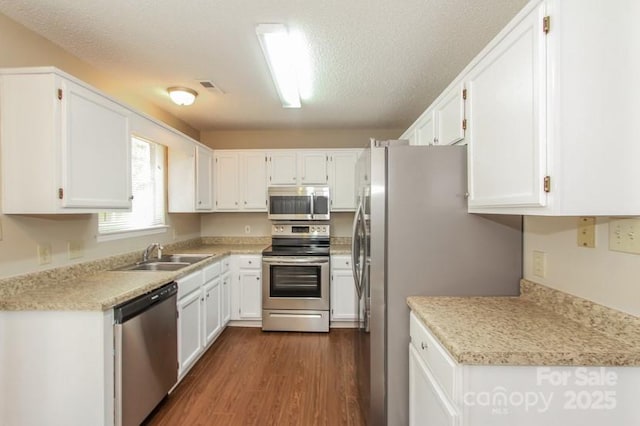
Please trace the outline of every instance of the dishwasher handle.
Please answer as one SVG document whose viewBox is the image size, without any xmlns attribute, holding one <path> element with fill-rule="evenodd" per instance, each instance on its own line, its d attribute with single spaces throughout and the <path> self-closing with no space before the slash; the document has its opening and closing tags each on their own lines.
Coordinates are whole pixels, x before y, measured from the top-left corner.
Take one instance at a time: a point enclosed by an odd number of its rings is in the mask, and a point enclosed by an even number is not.
<svg viewBox="0 0 640 426">
<path fill-rule="evenodd" d="M 114 319 L 116 324 L 121 324 L 147 310 L 151 307 L 171 297 L 177 293 L 177 282 L 172 282 L 157 289 L 121 304 L 114 307 Z"/>
</svg>

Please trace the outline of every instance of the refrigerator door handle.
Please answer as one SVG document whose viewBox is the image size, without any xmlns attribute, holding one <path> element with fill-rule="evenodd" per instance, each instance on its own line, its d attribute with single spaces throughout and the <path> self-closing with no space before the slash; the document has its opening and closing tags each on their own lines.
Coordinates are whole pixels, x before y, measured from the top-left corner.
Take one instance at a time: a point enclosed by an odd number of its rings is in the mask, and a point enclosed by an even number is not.
<svg viewBox="0 0 640 426">
<path fill-rule="evenodd" d="M 360 278 L 357 261 L 359 258 L 359 253 L 356 253 L 356 240 L 358 237 L 358 222 L 359 224 L 362 209 L 362 205 L 359 204 L 355 213 L 354 218 L 352 233 L 351 249 L 352 265 L 352 270 L 354 278 L 354 283 L 357 294 L 359 299 L 361 296 L 361 287 Z"/>
</svg>

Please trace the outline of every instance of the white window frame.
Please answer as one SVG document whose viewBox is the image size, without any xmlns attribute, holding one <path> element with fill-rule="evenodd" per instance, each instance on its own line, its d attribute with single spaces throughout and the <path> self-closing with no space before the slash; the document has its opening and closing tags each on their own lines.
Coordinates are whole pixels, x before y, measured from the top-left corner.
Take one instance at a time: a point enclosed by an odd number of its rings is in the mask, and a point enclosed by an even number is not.
<svg viewBox="0 0 640 426">
<path fill-rule="evenodd" d="M 98 226 L 97 241 L 107 241 L 126 238 L 130 238 L 166 232 L 168 228 L 166 216 L 167 212 L 166 187 L 166 147 L 162 145 L 138 136 L 132 136 L 131 146 L 132 152 L 132 193 L 134 197 L 132 201 L 132 210 L 128 212 L 104 212 L 98 214 Z M 137 184 L 145 185 L 145 180 L 136 180 L 136 174 L 133 168 L 133 162 L 137 159 L 134 152 L 135 144 L 144 143 L 149 145 L 151 150 L 150 154 L 151 160 L 150 168 L 153 175 L 151 182 L 153 194 L 153 206 L 145 205 L 144 210 L 152 209 L 153 215 L 150 221 L 140 225 L 140 215 L 135 216 L 135 208 L 140 206 L 139 202 L 145 198 L 144 193 L 137 189 Z M 105 220 L 113 222 L 103 227 Z"/>
</svg>

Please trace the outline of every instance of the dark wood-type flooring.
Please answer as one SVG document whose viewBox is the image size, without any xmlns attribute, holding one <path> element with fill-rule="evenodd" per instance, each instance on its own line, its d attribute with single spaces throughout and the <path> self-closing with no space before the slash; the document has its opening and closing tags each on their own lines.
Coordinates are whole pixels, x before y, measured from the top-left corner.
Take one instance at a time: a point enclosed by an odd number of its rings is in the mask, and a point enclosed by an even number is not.
<svg viewBox="0 0 640 426">
<path fill-rule="evenodd" d="M 322 425 L 333 426 L 344 425 L 363 426 L 357 399 L 357 385 L 355 381 L 353 336 L 356 331 L 352 329 L 332 329 L 330 333 L 263 332 L 258 328 L 228 327 L 209 350 L 192 369 L 171 395 L 167 397 L 145 424 L 150 426 L 205 425 L 243 426 L 248 425 L 298 425 L 303 426 Z"/>
</svg>

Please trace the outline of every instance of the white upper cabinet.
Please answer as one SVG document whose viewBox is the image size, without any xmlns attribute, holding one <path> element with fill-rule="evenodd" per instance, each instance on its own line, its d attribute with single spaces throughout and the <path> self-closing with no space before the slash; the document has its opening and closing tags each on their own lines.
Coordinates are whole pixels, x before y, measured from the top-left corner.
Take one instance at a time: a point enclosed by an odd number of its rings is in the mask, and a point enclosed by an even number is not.
<svg viewBox="0 0 640 426">
<path fill-rule="evenodd" d="M 328 180 L 327 171 L 327 155 L 325 151 L 303 150 L 276 150 L 268 153 L 269 165 L 269 185 L 326 185 Z"/>
<path fill-rule="evenodd" d="M 262 151 L 215 151 L 215 184 L 216 188 L 215 195 L 215 211 L 266 211 L 267 198 L 266 193 L 266 173 L 267 155 Z"/>
<path fill-rule="evenodd" d="M 239 191 L 240 187 L 239 174 L 240 169 L 239 164 L 239 157 L 237 152 L 215 151 L 215 208 L 217 211 L 232 210 L 238 210 L 240 207 L 240 196 Z"/>
<path fill-rule="evenodd" d="M 436 102 L 434 109 L 434 114 L 437 122 L 436 127 L 437 131 L 434 143 L 436 145 L 450 145 L 461 142 L 465 137 L 466 122 L 465 119 L 465 103 L 466 93 L 462 84 L 459 84 L 445 92 Z"/>
<path fill-rule="evenodd" d="M 312 185 L 316 184 L 321 185 L 326 185 L 328 181 L 327 168 L 327 162 L 328 156 L 326 152 L 322 151 L 303 151 L 298 153 L 300 166 L 299 175 L 299 181 L 301 185 Z"/>
<path fill-rule="evenodd" d="M 213 207 L 213 151 L 185 137 L 181 137 L 164 129 L 164 134 L 159 135 L 158 139 L 164 142 L 169 142 L 168 157 L 168 200 L 169 212 L 196 212 L 211 211 Z M 158 131 L 163 130 L 159 127 Z"/>
<path fill-rule="evenodd" d="M 419 118 L 399 139 L 409 139 L 411 145 L 450 145 L 464 141 L 466 124 L 465 120 L 465 95 L 463 83 L 459 83 L 445 90 L 436 100 Z"/>
<path fill-rule="evenodd" d="M 212 203 L 213 169 L 213 152 L 210 150 L 198 145 L 196 148 L 196 203 L 195 208 L 198 210 L 211 210 L 213 207 Z"/>
<path fill-rule="evenodd" d="M 544 163 L 545 135 L 544 131 L 545 105 L 544 99 L 545 81 L 545 34 L 542 30 L 545 6 L 541 4 L 518 20 L 510 30 L 502 35 L 501 39 L 471 70 L 465 79 L 467 88 L 469 145 L 469 208 L 505 206 L 544 206 L 546 201 L 543 185 L 546 168 Z"/>
<path fill-rule="evenodd" d="M 358 156 L 363 150 L 342 150 L 340 151 L 332 151 L 328 152 L 328 172 L 330 191 L 331 211 L 353 211 L 356 207 L 356 165 Z"/>
<path fill-rule="evenodd" d="M 267 186 L 266 182 L 267 172 L 267 157 L 265 152 L 259 151 L 242 152 L 241 159 L 241 181 L 243 197 L 242 209 L 246 210 L 261 211 L 266 211 L 267 203 Z"/>
<path fill-rule="evenodd" d="M 296 151 L 290 150 L 281 150 L 279 151 L 274 151 L 269 153 L 269 185 L 298 185 L 298 163 Z"/>
<path fill-rule="evenodd" d="M 422 118 L 417 125 L 415 131 L 415 139 L 414 145 L 431 145 L 435 144 L 436 140 L 436 130 L 435 123 L 436 125 L 435 115 L 436 115 L 434 110 L 430 110 L 425 113 Z"/>
<path fill-rule="evenodd" d="M 640 37 L 634 37 L 627 30 L 636 26 L 635 20 L 640 14 L 640 5 L 635 2 L 585 2 L 578 0 L 549 0 L 530 4 L 492 43 L 466 78 L 468 91 L 469 167 L 469 212 L 544 215 L 640 215 L 640 193 L 637 189 L 640 173 L 635 160 L 640 156 L 640 128 L 635 124 L 640 113 L 640 85 L 634 83 L 640 74 L 640 55 L 628 53 L 640 51 Z M 592 31 L 604 22 L 611 23 L 604 32 Z"/>
<path fill-rule="evenodd" d="M 4 70 L 0 75 L 0 137 L 2 152 L 2 189 L 4 213 L 87 213 L 118 209 L 131 209 L 131 182 L 129 110 L 95 90 L 61 71 L 50 68 Z"/>
</svg>

